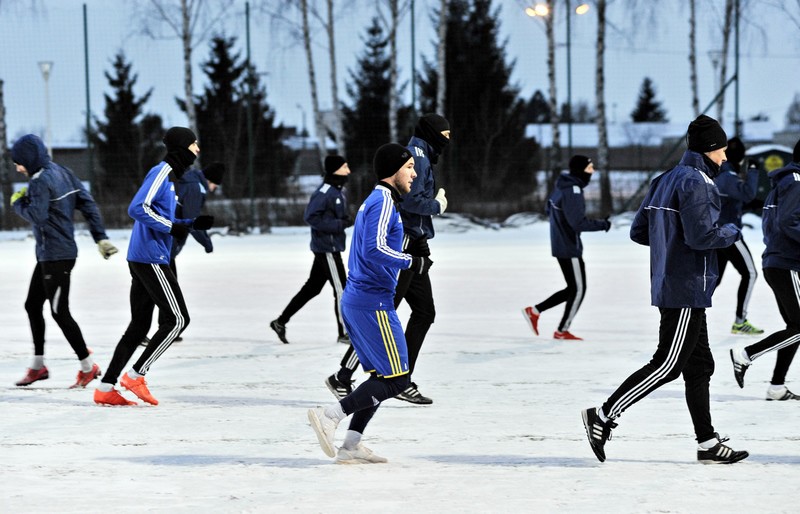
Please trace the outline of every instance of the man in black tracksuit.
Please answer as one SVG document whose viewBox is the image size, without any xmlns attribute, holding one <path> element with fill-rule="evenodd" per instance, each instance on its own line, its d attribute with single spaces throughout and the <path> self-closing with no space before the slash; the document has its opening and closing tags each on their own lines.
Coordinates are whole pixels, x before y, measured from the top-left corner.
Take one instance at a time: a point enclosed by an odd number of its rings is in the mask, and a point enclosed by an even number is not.
<svg viewBox="0 0 800 514">
<path fill-rule="evenodd" d="M 449 143 L 450 129 L 448 121 L 442 116 L 435 114 L 424 114 L 419 120 L 407 147 L 412 153 L 417 177 L 412 184 L 411 191 L 403 196 L 398 206 L 402 218 L 404 231 L 404 252 L 415 257 L 430 257 L 429 239 L 433 239 L 435 234 L 432 217 L 444 213 L 448 205 L 444 188 L 436 188 L 433 167 L 438 161 L 438 157 Z M 418 356 L 427 333 L 436 315 L 430 278 L 428 274 L 416 274 L 408 270 L 402 270 L 399 275 L 395 297 L 395 309 L 405 299 L 412 311 L 405 330 L 405 335 L 409 354 L 410 374 L 413 374 Z M 351 346 L 347 351 L 342 361 L 340 370 L 326 380 L 326 385 L 337 397 L 342 398 L 352 390 L 352 375 L 360 362 Z M 410 385 L 395 398 L 419 405 L 432 404 L 432 399 L 421 394 L 412 380 Z"/>
<path fill-rule="evenodd" d="M 688 126 L 688 148 L 678 166 L 662 174 L 654 180 L 631 225 L 631 240 L 650 247 L 651 300 L 653 305 L 659 308 L 661 316 L 658 347 L 650 362 L 629 376 L 599 408 L 588 408 L 581 413 L 591 448 L 600 462 L 605 460 L 604 445 L 617 425 L 615 421 L 625 410 L 661 386 L 683 374 L 686 400 L 698 445 L 697 460 L 703 463 L 733 463 L 748 457 L 748 452 L 731 450 L 713 429 L 710 412 L 709 386 L 714 367 L 714 360 L 709 346 L 705 310 L 711 306 L 711 298 L 717 281 L 716 249 L 729 246 L 740 237 L 740 230 L 733 224 L 718 226 L 720 204 L 718 191 L 713 181 L 725 159 L 727 137 L 718 122 L 702 114 Z"/>
<path fill-rule="evenodd" d="M 785 377 L 800 343 L 800 140 L 793 150 L 793 162 L 787 166 L 768 173 L 773 186 L 764 203 L 762 220 L 765 248 L 762 258 L 763 271 L 766 281 L 773 291 L 786 327 L 749 346 L 730 350 L 736 382 L 743 389 L 745 372 L 755 359 L 777 349 L 777 358 L 770 385 L 766 395 L 766 400 L 800 400 L 800 396 L 793 393 L 784 385 Z"/>
<path fill-rule="evenodd" d="M 580 237 L 581 232 L 609 230 L 611 225 L 608 219 L 587 219 L 585 215 L 585 206 L 583 190 L 588 184 L 594 171 L 592 160 L 584 155 L 574 155 L 569 162 L 569 174 L 562 174 L 558 179 L 555 188 L 548 201 L 547 210 L 550 220 L 550 235 L 552 255 L 556 257 L 567 284 L 566 288 L 555 293 L 544 301 L 532 307 L 523 308 L 523 315 L 536 335 L 539 335 L 538 322 L 541 313 L 562 303 L 566 303 L 563 316 L 553 337 L 562 340 L 583 340 L 569 332 L 569 328 L 583 300 L 586 290 L 585 264 L 582 258 L 583 247 Z"/>
<path fill-rule="evenodd" d="M 338 155 L 329 155 L 324 160 L 325 174 L 323 182 L 312 195 L 304 214 L 304 220 L 311 228 L 311 250 L 314 254 L 314 260 L 309 277 L 301 289 L 291 300 L 279 317 L 270 323 L 270 327 L 275 331 L 282 343 L 289 344 L 286 334 L 286 325 L 294 314 L 298 312 L 305 304 L 321 292 L 325 284 L 329 282 L 333 288 L 335 317 L 337 321 L 338 343 L 351 344 L 345 329 L 340 304 L 346 281 L 346 273 L 341 255 L 346 245 L 345 229 L 352 225 L 347 199 L 343 189 L 351 172 L 344 158 Z"/>
</svg>

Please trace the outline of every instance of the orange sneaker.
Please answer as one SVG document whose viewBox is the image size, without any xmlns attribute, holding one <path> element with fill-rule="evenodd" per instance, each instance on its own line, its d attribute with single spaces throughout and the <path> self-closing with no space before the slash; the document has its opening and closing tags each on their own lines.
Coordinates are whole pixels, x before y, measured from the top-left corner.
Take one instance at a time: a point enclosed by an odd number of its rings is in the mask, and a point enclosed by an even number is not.
<svg viewBox="0 0 800 514">
<path fill-rule="evenodd" d="M 37 370 L 29 368 L 28 369 L 25 376 L 20 380 L 16 382 L 15 386 L 26 386 L 40 380 L 44 380 L 49 378 L 49 373 L 47 367 L 43 366 L 43 367 Z"/>
<path fill-rule="evenodd" d="M 553 337 L 554 339 L 561 340 L 569 340 L 582 341 L 583 339 L 572 334 L 568 331 L 555 331 Z"/>
<path fill-rule="evenodd" d="M 144 401 L 153 405 L 158 405 L 158 401 L 152 396 L 147 387 L 144 377 L 140 377 L 134 380 L 126 373 L 124 373 L 120 381 L 120 385 L 126 389 L 134 393 L 139 398 Z"/>
<path fill-rule="evenodd" d="M 106 392 L 96 389 L 94 393 L 94 402 L 100 405 L 119 406 L 126 406 L 137 405 L 137 402 L 126 400 L 116 389 Z"/>
<path fill-rule="evenodd" d="M 538 325 L 538 321 L 541 313 L 535 313 L 532 307 L 528 306 L 522 310 L 523 315 L 531 328 L 536 335 L 539 336 Z"/>
<path fill-rule="evenodd" d="M 99 367 L 96 363 L 93 363 L 92 369 L 88 372 L 85 373 L 80 370 L 77 375 L 76 383 L 71 386 L 70 385 L 70 389 L 79 387 L 84 388 L 93 380 L 101 376 L 102 375 L 101 371 Z"/>
</svg>

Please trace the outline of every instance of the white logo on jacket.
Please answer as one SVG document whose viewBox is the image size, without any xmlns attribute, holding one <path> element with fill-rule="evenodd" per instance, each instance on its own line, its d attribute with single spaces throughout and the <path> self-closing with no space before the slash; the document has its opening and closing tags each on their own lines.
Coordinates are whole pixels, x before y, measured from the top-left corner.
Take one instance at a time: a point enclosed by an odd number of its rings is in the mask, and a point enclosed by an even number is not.
<svg viewBox="0 0 800 514">
<path fill-rule="evenodd" d="M 578 194 L 582 193 L 581 192 L 581 190 L 579 186 L 578 185 L 574 185 L 573 188 L 573 193 Z"/>
</svg>

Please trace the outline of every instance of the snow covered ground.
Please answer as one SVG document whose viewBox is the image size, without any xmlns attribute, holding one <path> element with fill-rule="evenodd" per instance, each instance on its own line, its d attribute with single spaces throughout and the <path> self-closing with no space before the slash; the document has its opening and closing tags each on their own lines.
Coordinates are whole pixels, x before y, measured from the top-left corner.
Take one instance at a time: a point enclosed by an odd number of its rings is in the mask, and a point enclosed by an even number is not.
<svg viewBox="0 0 800 514">
<path fill-rule="evenodd" d="M 22 232 L 0 233 L 0 457 L 0 512 L 559 512 L 796 512 L 800 471 L 800 403 L 763 401 L 775 356 L 764 356 L 748 372 L 744 390 L 735 386 L 727 348 L 751 339 L 730 335 L 738 276 L 730 267 L 708 316 L 717 369 L 712 382 L 712 415 L 718 432 L 730 435 L 733 448 L 750 450 L 751 458 L 732 466 L 698 465 L 681 380 L 668 384 L 626 412 L 607 447 L 608 462 L 598 463 L 587 444 L 579 410 L 597 405 L 631 372 L 647 361 L 655 348 L 658 314 L 649 304 L 648 250 L 628 241 L 626 218 L 618 217 L 611 232 L 584 234 L 589 291 L 572 329 L 584 342 L 556 342 L 548 337 L 561 315 L 561 308 L 543 314 L 542 336 L 534 337 L 519 311 L 562 287 L 562 276 L 549 252 L 548 225 L 521 215 L 501 228 L 472 225 L 458 219 L 438 220 L 439 234 L 431 243 L 435 263 L 431 272 L 438 314 L 424 347 L 414 379 L 435 404 L 421 408 L 391 399 L 382 406 L 365 435 L 365 443 L 390 461 L 388 465 L 336 466 L 322 453 L 307 422 L 306 409 L 333 401 L 322 380 L 336 369 L 345 348 L 337 342 L 329 288 L 297 314 L 287 327 L 291 345 L 282 345 L 267 326 L 304 282 L 312 261 L 306 228 L 281 229 L 266 235 L 214 238 L 216 251 L 208 256 L 192 242 L 179 257 L 179 272 L 192 321 L 184 336 L 153 367 L 147 377 L 159 407 L 103 408 L 92 404 L 92 388 L 69 391 L 79 365 L 49 314 L 46 356 L 51 378 L 23 389 L 12 386 L 29 364 L 32 347 L 23 304 L 34 263 L 33 241 Z M 127 231 L 113 231 L 111 237 L 122 253 L 104 262 L 86 233 L 79 237 L 81 255 L 73 274 L 71 308 L 103 370 L 128 320 Z M 751 303 L 750 320 L 771 332 L 782 325 L 775 302 L 764 280 L 759 280 Z M 762 251 L 759 230 L 746 230 L 746 240 L 757 257 Z M 789 388 L 799 389 L 797 365 L 789 372 Z"/>
</svg>

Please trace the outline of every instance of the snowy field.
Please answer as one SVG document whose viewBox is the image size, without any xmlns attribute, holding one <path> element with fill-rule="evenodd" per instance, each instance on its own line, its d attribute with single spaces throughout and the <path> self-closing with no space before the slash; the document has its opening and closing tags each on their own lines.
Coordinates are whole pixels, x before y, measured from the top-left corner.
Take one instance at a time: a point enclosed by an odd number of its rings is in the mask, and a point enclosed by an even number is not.
<svg viewBox="0 0 800 514">
<path fill-rule="evenodd" d="M 31 361 L 32 347 L 23 304 L 34 263 L 34 243 L 24 232 L 0 233 L 0 460 L 0 512 L 418 512 L 725 512 L 796 512 L 800 474 L 800 402 L 765 402 L 764 397 L 774 362 L 772 354 L 757 361 L 748 372 L 744 390 L 735 386 L 727 349 L 751 339 L 730 335 L 738 276 L 730 267 L 709 311 L 709 329 L 717 367 L 711 386 L 713 420 L 719 433 L 730 435 L 733 448 L 750 450 L 751 458 L 731 466 L 704 466 L 696 462 L 696 449 L 680 379 L 664 387 L 625 413 L 606 448 L 608 461 L 599 464 L 587 444 L 579 410 L 598 405 L 627 375 L 647 361 L 655 348 L 659 314 L 649 305 L 648 250 L 629 241 L 626 218 L 618 217 L 611 232 L 584 234 L 589 291 L 571 331 L 587 339 L 581 342 L 557 342 L 549 338 L 561 315 L 561 307 L 542 315 L 542 336 L 534 337 L 519 311 L 562 287 L 561 273 L 549 252 L 548 223 L 520 217 L 501 229 L 470 225 L 453 218 L 437 220 L 440 232 L 431 243 L 435 263 L 431 272 L 438 314 L 422 352 L 414 379 L 435 404 L 424 408 L 389 399 L 378 412 L 364 437 L 365 444 L 390 461 L 386 465 L 338 466 L 323 454 L 306 419 L 307 408 L 334 400 L 322 381 L 336 369 L 345 347 L 337 343 L 330 288 L 306 306 L 288 324 L 289 345 L 282 345 L 268 326 L 306 279 L 312 261 L 306 228 L 276 229 L 271 235 L 214 237 L 216 251 L 208 256 L 191 241 L 177 262 L 192 322 L 181 341 L 168 350 L 147 375 L 151 390 L 161 403 L 157 407 L 103 408 L 92 403 L 93 388 L 70 390 L 79 364 L 48 313 L 46 360 L 51 378 L 26 388 L 13 387 Z M 86 233 L 79 236 L 80 255 L 73 277 L 70 306 L 103 370 L 128 320 L 127 231 L 110 234 L 122 253 L 105 262 Z M 782 326 L 775 302 L 765 282 L 759 278 L 751 304 L 750 321 L 770 331 Z M 762 252 L 760 230 L 746 230 L 746 240 L 757 257 Z M 797 365 L 789 372 L 789 389 L 800 390 Z"/>
</svg>

